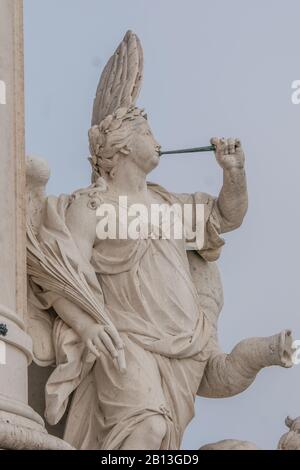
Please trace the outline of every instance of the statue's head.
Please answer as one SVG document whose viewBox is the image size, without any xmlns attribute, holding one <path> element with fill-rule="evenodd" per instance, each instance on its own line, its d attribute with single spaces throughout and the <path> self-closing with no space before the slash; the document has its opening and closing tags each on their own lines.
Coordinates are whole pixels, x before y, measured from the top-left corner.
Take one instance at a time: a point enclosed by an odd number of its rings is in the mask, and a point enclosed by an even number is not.
<svg viewBox="0 0 300 470">
<path fill-rule="evenodd" d="M 129 162 L 133 163 L 147 174 L 157 166 L 159 161 L 159 157 L 160 145 L 155 139 L 150 128 L 146 115 L 143 110 L 133 106 L 129 108 L 120 108 L 111 115 L 108 115 L 99 125 L 95 125 L 90 129 L 89 134 L 90 149 L 91 155 L 90 161 L 93 169 L 93 179 L 95 181 L 100 176 L 107 178 L 113 178 L 117 170 L 120 159 L 125 159 Z"/>
<path fill-rule="evenodd" d="M 126 161 L 133 163 L 147 174 L 158 165 L 160 146 L 153 136 L 144 111 L 136 107 L 136 102 L 141 86 L 143 74 L 143 52 L 139 39 L 132 31 L 128 31 L 114 54 L 108 62 L 102 73 L 95 98 L 93 111 L 92 126 L 89 132 L 90 149 L 93 172 L 92 180 L 94 181 L 100 176 L 112 179 L 118 169 L 120 159 L 126 158 Z"/>
</svg>

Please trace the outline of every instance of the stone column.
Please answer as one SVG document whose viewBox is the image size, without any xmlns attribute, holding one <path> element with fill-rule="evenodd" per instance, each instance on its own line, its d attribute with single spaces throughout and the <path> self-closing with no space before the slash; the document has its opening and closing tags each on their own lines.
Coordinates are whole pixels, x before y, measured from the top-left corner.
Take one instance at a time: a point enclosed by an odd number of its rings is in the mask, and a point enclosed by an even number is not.
<svg viewBox="0 0 300 470">
<path fill-rule="evenodd" d="M 25 235 L 25 181 L 24 130 L 24 89 L 23 66 L 23 21 L 22 0 L 0 0 L 0 160 L 1 164 L 0 175 L 0 350 L 0 449 L 59 449 L 70 448 L 65 442 L 47 434 L 43 420 L 28 404 L 28 387 L 27 370 L 32 358 L 32 347 L 31 338 L 26 334 L 24 320 L 26 305 L 26 258 Z"/>
</svg>

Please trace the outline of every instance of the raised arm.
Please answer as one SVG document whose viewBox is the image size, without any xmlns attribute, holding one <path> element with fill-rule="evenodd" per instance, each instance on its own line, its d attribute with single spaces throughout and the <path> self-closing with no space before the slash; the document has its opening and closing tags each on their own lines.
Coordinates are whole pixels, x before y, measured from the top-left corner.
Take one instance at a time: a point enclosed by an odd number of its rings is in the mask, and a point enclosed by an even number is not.
<svg viewBox="0 0 300 470">
<path fill-rule="evenodd" d="M 248 207 L 248 201 L 246 177 L 244 167 L 245 157 L 239 140 L 235 139 L 224 139 L 212 138 L 211 143 L 216 146 L 216 158 L 223 171 L 223 185 L 218 198 L 217 204 L 220 214 L 221 233 L 225 233 L 234 230 L 239 227 L 242 223 Z"/>
</svg>

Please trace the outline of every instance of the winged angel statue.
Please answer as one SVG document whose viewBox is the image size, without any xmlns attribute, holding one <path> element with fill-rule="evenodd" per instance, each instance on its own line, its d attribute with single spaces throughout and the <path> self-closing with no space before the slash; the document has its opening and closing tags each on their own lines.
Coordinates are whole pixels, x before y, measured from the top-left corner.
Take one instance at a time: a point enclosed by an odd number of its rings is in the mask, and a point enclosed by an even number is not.
<svg viewBox="0 0 300 470">
<path fill-rule="evenodd" d="M 45 387 L 46 403 L 45 417 L 50 424 L 58 424 L 68 408 L 68 414 L 64 438 L 77 449 L 179 449 L 185 429 L 193 417 L 196 396 L 227 397 L 240 393 L 248 387 L 262 368 L 273 365 L 290 367 L 292 350 L 291 332 L 287 330 L 268 338 L 252 338 L 241 341 L 229 355 L 220 351 L 217 334 L 217 320 L 223 304 L 222 287 L 216 263 L 224 244 L 221 234 L 236 229 L 241 225 L 247 209 L 247 194 L 243 150 L 238 139 L 213 139 L 216 159 L 223 171 L 223 186 L 217 199 L 201 192 L 193 194 L 174 194 L 158 185 L 147 182 L 147 174 L 160 163 L 160 146 L 153 136 L 145 112 L 135 105 L 143 78 L 143 54 L 139 38 L 129 30 L 104 69 L 96 94 L 89 137 L 93 184 L 70 195 L 45 196 L 45 188 L 50 175 L 46 161 L 31 157 L 27 161 L 28 209 L 27 213 L 28 329 L 33 339 L 35 362 L 41 366 L 53 365 L 53 371 Z M 99 236 L 97 228 L 98 210 L 104 203 L 119 207 L 120 196 L 127 196 L 129 204 L 139 203 L 148 208 L 153 204 L 204 206 L 204 238 L 201 246 L 189 245 L 188 227 L 182 239 L 149 236 L 134 239 L 118 237 L 111 239 Z"/>
</svg>

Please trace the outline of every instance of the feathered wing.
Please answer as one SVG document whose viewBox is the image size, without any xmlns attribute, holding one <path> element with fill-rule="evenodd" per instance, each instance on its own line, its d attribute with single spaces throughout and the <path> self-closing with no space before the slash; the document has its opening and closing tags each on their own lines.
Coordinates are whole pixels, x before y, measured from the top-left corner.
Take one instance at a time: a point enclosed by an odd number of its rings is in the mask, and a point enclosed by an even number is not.
<svg viewBox="0 0 300 470">
<path fill-rule="evenodd" d="M 33 351 L 34 361 L 41 366 L 47 366 L 55 363 L 55 353 L 52 339 L 52 335 L 54 316 L 49 312 L 43 308 L 43 306 L 35 295 L 36 286 L 28 278 L 27 311 L 26 324 L 27 330 L 33 341 Z M 27 235 L 30 231 L 32 237 L 36 237 L 42 221 L 46 198 L 45 189 L 50 176 L 50 170 L 46 161 L 37 157 L 29 156 L 26 162 L 26 183 L 27 211 L 26 215 L 27 227 Z"/>
<path fill-rule="evenodd" d="M 97 90 L 94 102 L 92 121 L 92 126 L 97 125 L 106 117 L 121 107 L 129 107 L 135 105 L 137 99 L 140 91 L 143 77 L 143 68 L 144 64 L 142 47 L 138 37 L 132 31 L 128 31 L 123 40 L 103 70 Z"/>
</svg>

